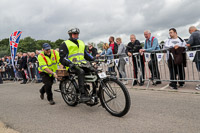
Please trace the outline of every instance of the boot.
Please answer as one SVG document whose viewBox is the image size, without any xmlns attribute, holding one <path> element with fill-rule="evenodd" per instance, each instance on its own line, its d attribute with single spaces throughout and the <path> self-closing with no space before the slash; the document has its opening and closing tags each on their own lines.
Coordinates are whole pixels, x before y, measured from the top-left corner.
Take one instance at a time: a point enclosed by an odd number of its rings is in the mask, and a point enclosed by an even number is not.
<svg viewBox="0 0 200 133">
<path fill-rule="evenodd" d="M 80 102 L 86 102 L 90 101 L 90 97 L 86 96 L 85 94 L 81 94 L 80 98 Z"/>
<path fill-rule="evenodd" d="M 26 81 L 24 79 L 22 83 L 21 81 L 21 84 L 26 84 Z"/>
<path fill-rule="evenodd" d="M 132 86 L 138 85 L 137 84 L 137 80 L 134 80 L 132 84 Z"/>
<path fill-rule="evenodd" d="M 50 105 L 54 105 L 55 104 L 54 100 L 50 100 L 49 103 Z"/>
<path fill-rule="evenodd" d="M 86 102 L 90 100 L 90 96 L 89 98 L 86 93 L 84 86 L 83 88 L 79 88 L 80 92 L 81 92 L 80 101 L 81 102 Z"/>
</svg>

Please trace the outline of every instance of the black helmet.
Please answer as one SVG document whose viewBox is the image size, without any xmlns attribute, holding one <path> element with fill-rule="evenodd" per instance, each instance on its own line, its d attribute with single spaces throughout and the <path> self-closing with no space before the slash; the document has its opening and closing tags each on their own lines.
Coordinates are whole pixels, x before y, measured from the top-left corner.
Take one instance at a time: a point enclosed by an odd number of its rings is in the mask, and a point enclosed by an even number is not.
<svg viewBox="0 0 200 133">
<path fill-rule="evenodd" d="M 71 33 L 79 34 L 80 32 L 81 31 L 77 28 L 70 28 L 72 29 L 68 30 L 68 34 L 73 34 Z"/>
</svg>

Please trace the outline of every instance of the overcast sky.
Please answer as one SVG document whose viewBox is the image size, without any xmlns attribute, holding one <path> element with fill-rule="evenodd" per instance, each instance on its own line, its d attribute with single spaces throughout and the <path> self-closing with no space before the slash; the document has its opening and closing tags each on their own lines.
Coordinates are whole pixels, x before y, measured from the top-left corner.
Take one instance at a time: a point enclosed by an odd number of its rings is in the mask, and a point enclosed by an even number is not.
<svg viewBox="0 0 200 133">
<path fill-rule="evenodd" d="M 129 41 L 129 34 L 135 34 L 137 39 L 141 41 L 144 41 L 143 33 L 146 28 L 152 31 L 153 36 L 157 37 L 161 41 L 167 39 L 168 35 L 168 29 L 172 27 L 177 27 L 178 35 L 183 38 L 188 38 L 190 34 L 188 32 L 189 26 L 194 25 L 199 29 L 200 27 L 200 0 L 0 0 L 0 40 L 9 37 L 12 32 L 16 30 L 20 30 L 23 32 L 21 37 L 23 38 L 29 36 L 33 37 L 37 40 L 42 39 L 54 41 L 60 38 L 63 39 L 68 39 L 67 30 L 71 27 L 77 27 L 81 30 L 80 39 L 86 43 L 89 42 L 93 42 L 97 43 L 100 41 L 108 42 L 109 36 L 122 37 L 122 40 L 126 45 Z"/>
</svg>

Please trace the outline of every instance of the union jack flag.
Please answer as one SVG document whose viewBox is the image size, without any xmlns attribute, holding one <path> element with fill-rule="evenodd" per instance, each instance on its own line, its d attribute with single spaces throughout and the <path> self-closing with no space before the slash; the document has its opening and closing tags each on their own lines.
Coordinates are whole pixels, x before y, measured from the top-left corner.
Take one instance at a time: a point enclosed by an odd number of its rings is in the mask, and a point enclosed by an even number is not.
<svg viewBox="0 0 200 133">
<path fill-rule="evenodd" d="M 11 53 L 11 57 L 15 57 L 15 55 L 17 51 L 17 49 L 21 35 L 22 32 L 20 31 L 15 31 L 15 32 L 11 34 L 10 39 L 10 45 Z"/>
<path fill-rule="evenodd" d="M 14 61 L 16 55 L 18 46 L 22 31 L 15 31 L 15 32 L 11 34 L 10 39 L 10 46 L 11 54 L 12 64 L 15 72 Z"/>
</svg>

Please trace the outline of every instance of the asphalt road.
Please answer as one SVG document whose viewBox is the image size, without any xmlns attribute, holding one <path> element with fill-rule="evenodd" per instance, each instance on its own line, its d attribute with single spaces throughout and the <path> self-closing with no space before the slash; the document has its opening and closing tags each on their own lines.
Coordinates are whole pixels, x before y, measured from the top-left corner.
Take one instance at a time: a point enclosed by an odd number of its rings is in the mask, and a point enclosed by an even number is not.
<svg viewBox="0 0 200 133">
<path fill-rule="evenodd" d="M 200 94 L 187 93 L 173 92 L 161 91 L 141 90 L 129 89 L 132 102 L 131 108 L 128 114 L 122 118 L 118 118 L 110 115 L 104 108 L 96 106 L 91 107 L 81 104 L 75 107 L 71 107 L 67 106 L 58 92 L 54 92 L 54 97 L 56 104 L 52 106 L 48 104 L 47 100 L 40 100 L 39 95 L 39 90 L 42 84 L 31 84 L 22 85 L 18 83 L 9 83 L 0 85 L 0 120 L 21 133 L 70 133 L 116 133 L 200 133 Z M 57 89 L 57 84 L 53 86 Z"/>
</svg>

